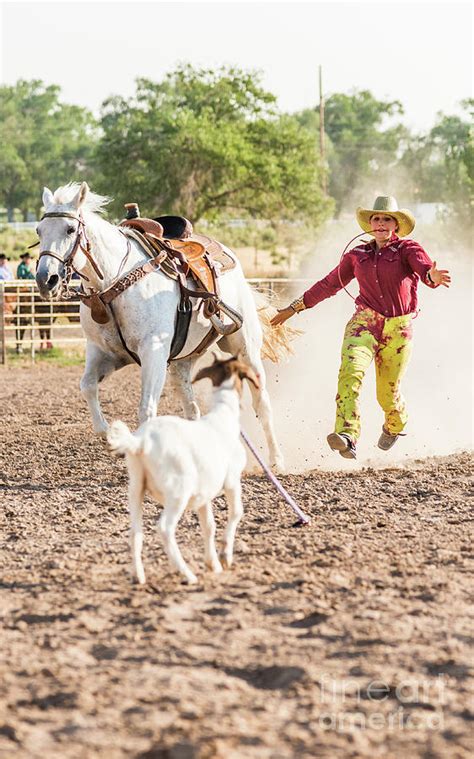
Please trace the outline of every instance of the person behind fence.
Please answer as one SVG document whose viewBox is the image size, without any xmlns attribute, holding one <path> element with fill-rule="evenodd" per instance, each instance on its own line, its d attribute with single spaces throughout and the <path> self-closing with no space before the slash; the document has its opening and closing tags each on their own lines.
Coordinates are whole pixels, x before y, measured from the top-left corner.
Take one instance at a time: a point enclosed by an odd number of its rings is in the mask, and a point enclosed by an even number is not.
<svg viewBox="0 0 474 759">
<path fill-rule="evenodd" d="M 409 210 L 399 209 L 396 199 L 391 196 L 378 196 L 372 208 L 357 208 L 356 217 L 361 228 L 374 238 L 370 241 L 361 243 L 346 253 L 337 267 L 273 317 L 272 325 L 277 326 L 304 309 L 311 308 L 344 288 L 355 277 L 359 286 L 359 295 L 355 300 L 356 310 L 346 326 L 343 341 L 336 399 L 336 415 L 334 431 L 327 436 L 328 446 L 345 458 L 356 459 L 356 444 L 360 434 L 359 395 L 365 372 L 375 358 L 377 400 L 384 412 L 385 418 L 378 444 L 379 449 L 388 451 L 403 432 L 408 418 L 405 402 L 400 390 L 400 384 L 410 357 L 412 346 L 412 320 L 417 311 L 417 288 L 420 281 L 431 288 L 449 287 L 451 279 L 448 271 L 437 267 L 420 244 L 407 237 L 415 227 L 415 218 Z"/>
<path fill-rule="evenodd" d="M 14 279 L 13 275 L 7 262 L 11 259 L 4 253 L 0 253 L 0 281 L 10 281 Z"/>
<path fill-rule="evenodd" d="M 30 253 L 27 252 L 20 255 L 21 261 L 17 268 L 17 279 L 35 279 L 35 275 L 31 270 L 31 263 L 32 261 Z"/>
</svg>

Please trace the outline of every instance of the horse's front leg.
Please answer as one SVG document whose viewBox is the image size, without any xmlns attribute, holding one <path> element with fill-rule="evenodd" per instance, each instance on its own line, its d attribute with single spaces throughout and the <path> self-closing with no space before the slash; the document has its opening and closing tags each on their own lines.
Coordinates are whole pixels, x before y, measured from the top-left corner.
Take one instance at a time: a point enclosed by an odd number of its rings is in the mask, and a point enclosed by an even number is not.
<svg viewBox="0 0 474 759">
<path fill-rule="evenodd" d="M 200 410 L 195 398 L 191 376 L 192 368 L 195 362 L 195 360 L 187 359 L 172 362 L 170 365 L 170 371 L 173 381 L 173 385 L 181 400 L 183 407 L 184 416 L 188 419 L 195 420 L 200 418 Z"/>
<path fill-rule="evenodd" d="M 169 353 L 169 349 L 162 348 L 153 350 L 151 346 L 147 349 L 142 351 L 140 356 L 142 372 L 142 380 L 141 397 L 138 416 L 139 425 L 157 415 L 157 406 L 162 392 L 166 377 L 167 363 L 167 357 Z"/>
<path fill-rule="evenodd" d="M 83 396 L 88 404 L 92 418 L 93 428 L 96 433 L 105 436 L 108 426 L 100 406 L 98 394 L 98 384 L 107 376 L 119 367 L 113 356 L 104 352 L 95 344 L 88 342 L 86 349 L 86 359 L 85 370 L 80 383 L 80 388 Z"/>
</svg>

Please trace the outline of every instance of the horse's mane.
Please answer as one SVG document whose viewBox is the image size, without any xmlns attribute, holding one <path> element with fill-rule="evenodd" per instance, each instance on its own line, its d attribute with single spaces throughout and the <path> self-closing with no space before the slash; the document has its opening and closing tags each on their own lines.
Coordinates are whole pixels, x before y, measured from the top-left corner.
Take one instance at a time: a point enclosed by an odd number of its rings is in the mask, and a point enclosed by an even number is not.
<svg viewBox="0 0 474 759">
<path fill-rule="evenodd" d="M 60 187 L 56 189 L 53 196 L 55 205 L 68 205 L 73 199 L 78 192 L 81 186 L 79 182 L 71 182 L 66 185 Z M 94 193 L 89 191 L 82 206 L 82 210 L 92 213 L 102 213 L 106 205 L 111 202 L 112 198 Z"/>
</svg>

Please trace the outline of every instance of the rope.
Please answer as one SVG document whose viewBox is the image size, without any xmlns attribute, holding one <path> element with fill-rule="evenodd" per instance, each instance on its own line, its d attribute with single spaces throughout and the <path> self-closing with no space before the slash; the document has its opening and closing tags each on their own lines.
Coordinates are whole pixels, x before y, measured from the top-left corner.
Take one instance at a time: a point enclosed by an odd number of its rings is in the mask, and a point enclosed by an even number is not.
<svg viewBox="0 0 474 759">
<path fill-rule="evenodd" d="M 349 246 L 357 239 L 368 233 L 364 232 L 357 235 L 350 240 L 345 247 L 341 255 L 337 270 L 338 272 L 338 276 L 341 287 L 354 301 L 356 300 L 352 294 L 347 290 L 342 281 L 340 273 L 340 269 L 343 258 L 346 253 Z"/>
<path fill-rule="evenodd" d="M 241 430 L 241 436 L 248 447 L 259 463 L 267 477 L 280 493 L 299 518 L 297 525 L 309 524 L 310 520 L 299 507 L 294 500 L 271 471 L 260 456 L 255 448 L 243 430 Z"/>
</svg>

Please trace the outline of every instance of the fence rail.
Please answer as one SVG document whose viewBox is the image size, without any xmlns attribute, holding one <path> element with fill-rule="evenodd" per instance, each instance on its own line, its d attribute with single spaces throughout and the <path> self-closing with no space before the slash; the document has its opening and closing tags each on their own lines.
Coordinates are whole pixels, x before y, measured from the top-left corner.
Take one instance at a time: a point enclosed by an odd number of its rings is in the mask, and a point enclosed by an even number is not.
<svg viewBox="0 0 474 759">
<path fill-rule="evenodd" d="M 35 280 L 0 281 L 0 346 L 1 364 L 7 364 L 9 353 L 28 353 L 33 363 L 37 352 L 47 350 L 54 346 L 85 345 L 86 340 L 79 322 L 79 299 L 55 302 L 41 300 Z M 248 278 L 248 282 L 262 292 L 281 297 L 307 285 L 309 280 L 303 279 L 269 278 Z"/>
</svg>

